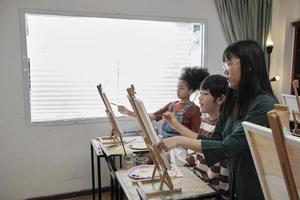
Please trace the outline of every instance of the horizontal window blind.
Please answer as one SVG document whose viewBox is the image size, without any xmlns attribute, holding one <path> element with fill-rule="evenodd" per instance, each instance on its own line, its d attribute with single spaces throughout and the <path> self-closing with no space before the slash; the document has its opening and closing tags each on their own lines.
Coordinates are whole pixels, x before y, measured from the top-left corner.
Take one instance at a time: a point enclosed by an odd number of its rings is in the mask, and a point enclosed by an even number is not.
<svg viewBox="0 0 300 200">
<path fill-rule="evenodd" d="M 131 109 L 127 96 L 126 89 L 133 83 L 139 98 L 143 100 L 148 112 L 154 112 L 169 102 L 177 99 L 176 92 L 177 81 L 182 68 L 188 66 L 203 66 L 204 32 L 204 24 L 194 23 L 158 21 L 85 17 L 77 17 L 49 15 L 26 14 L 26 39 L 29 70 L 23 70 L 29 77 L 28 86 L 29 90 L 31 122 L 37 122 L 105 117 L 105 109 L 96 87 L 100 82 L 110 101 L 117 104 L 124 105 Z M 118 116 L 116 107 L 112 106 Z"/>
</svg>

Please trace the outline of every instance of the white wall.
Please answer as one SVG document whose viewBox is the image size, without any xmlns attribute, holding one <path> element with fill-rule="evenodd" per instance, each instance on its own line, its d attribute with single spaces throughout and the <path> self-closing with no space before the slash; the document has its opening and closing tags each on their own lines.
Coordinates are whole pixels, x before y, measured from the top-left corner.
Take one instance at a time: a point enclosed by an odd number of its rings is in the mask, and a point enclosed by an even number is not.
<svg viewBox="0 0 300 200">
<path fill-rule="evenodd" d="M 292 68 L 293 40 L 294 31 L 291 22 L 295 21 L 300 20 L 300 0 L 273 0 L 272 31 L 272 39 L 274 43 L 274 47 L 273 51 L 271 55 L 271 77 L 277 75 L 281 76 L 281 80 L 277 82 L 273 82 L 272 85 L 277 95 L 277 96 L 281 98 L 281 93 L 290 93 L 290 88 Z"/>
<path fill-rule="evenodd" d="M 207 20 L 208 37 L 207 65 L 212 73 L 221 73 L 221 58 L 222 52 L 226 45 L 214 2 L 209 0 L 108 0 L 0 0 L 0 72 L 1 76 L 0 83 L 0 90 L 1 94 L 0 101 L 0 132 L 1 136 L 0 143 L 0 200 L 21 199 L 91 189 L 90 161 L 89 140 L 97 136 L 109 134 L 109 125 L 105 123 L 90 123 L 67 125 L 45 126 L 33 126 L 25 122 L 25 111 L 21 51 L 19 9 L 23 8 L 93 13 L 102 13 L 168 17 L 191 18 L 202 18 Z M 123 121 L 122 125 L 125 130 L 137 127 L 136 123 Z M 109 184 L 107 169 L 103 169 L 106 176 L 103 176 L 104 186 Z"/>
</svg>

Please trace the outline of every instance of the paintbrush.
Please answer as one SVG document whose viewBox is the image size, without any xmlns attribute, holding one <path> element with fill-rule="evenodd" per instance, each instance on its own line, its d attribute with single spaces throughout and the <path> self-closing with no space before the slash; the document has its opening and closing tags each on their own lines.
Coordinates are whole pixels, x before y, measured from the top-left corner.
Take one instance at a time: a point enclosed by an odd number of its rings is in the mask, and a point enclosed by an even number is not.
<svg viewBox="0 0 300 200">
<path fill-rule="evenodd" d="M 121 106 L 112 102 L 110 102 L 110 104 L 118 107 Z"/>
<path fill-rule="evenodd" d="M 113 144 L 105 146 L 108 148 L 112 148 L 121 146 L 121 143 L 116 143 L 118 144 Z M 132 142 L 136 140 L 137 139 L 133 139 L 129 141 L 123 141 L 124 146 L 125 145 Z"/>
</svg>

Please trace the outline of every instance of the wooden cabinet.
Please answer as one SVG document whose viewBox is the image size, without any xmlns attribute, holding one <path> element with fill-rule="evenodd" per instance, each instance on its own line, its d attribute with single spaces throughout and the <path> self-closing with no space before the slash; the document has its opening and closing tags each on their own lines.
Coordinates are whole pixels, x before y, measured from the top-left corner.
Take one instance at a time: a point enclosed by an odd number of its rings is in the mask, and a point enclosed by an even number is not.
<svg viewBox="0 0 300 200">
<path fill-rule="evenodd" d="M 292 24 L 294 28 L 294 41 L 293 54 L 292 71 L 292 75 L 291 79 L 292 81 L 296 79 L 298 79 L 300 83 L 300 21 L 295 21 L 297 22 L 293 22 Z M 291 84 L 291 93 L 294 94 L 293 88 Z M 298 93 L 300 94 L 300 86 L 298 89 Z"/>
</svg>

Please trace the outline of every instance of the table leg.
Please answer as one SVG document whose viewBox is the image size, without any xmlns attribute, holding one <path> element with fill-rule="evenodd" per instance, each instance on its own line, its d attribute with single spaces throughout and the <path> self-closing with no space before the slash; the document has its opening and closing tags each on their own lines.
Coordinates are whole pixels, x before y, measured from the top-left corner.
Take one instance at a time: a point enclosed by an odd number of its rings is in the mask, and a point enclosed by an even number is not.
<svg viewBox="0 0 300 200">
<path fill-rule="evenodd" d="M 119 187 L 120 187 L 117 179 L 115 177 L 115 181 L 116 187 L 115 186 L 116 196 L 116 200 L 120 200 L 121 198 L 121 192 Z M 122 168 L 122 155 L 120 155 L 119 158 L 119 166 L 121 170 Z"/>
<path fill-rule="evenodd" d="M 119 157 L 120 169 L 122 169 L 122 156 Z"/>
<path fill-rule="evenodd" d="M 94 155 L 92 143 L 90 144 L 91 154 L 91 164 L 92 178 L 92 194 L 93 200 L 95 200 L 95 185 L 94 170 L 94 158 L 93 154 Z"/>
<path fill-rule="evenodd" d="M 119 195 L 118 184 L 118 180 L 117 182 L 116 177 L 114 181 L 115 181 L 115 199 L 118 200 L 119 200 Z"/>
<path fill-rule="evenodd" d="M 111 178 L 111 200 L 114 200 L 114 185 L 112 175 Z"/>
<path fill-rule="evenodd" d="M 114 174 L 113 175 L 112 177 L 111 175 L 111 200 L 116 199 L 117 199 L 118 196 L 116 188 L 117 186 L 117 182 L 115 177 Z M 112 156 L 110 160 L 111 161 L 112 173 L 114 173 L 116 170 L 117 172 L 116 164 L 116 160 L 115 156 Z"/>
<path fill-rule="evenodd" d="M 120 199 L 123 200 L 124 198 L 124 193 L 122 187 L 120 185 L 119 189 L 120 193 Z"/>
<path fill-rule="evenodd" d="M 98 191 L 99 195 L 99 200 L 102 200 L 102 193 L 101 178 L 101 171 L 100 160 L 100 156 L 97 156 L 97 165 L 98 179 L 98 189 L 99 193 Z"/>
</svg>

